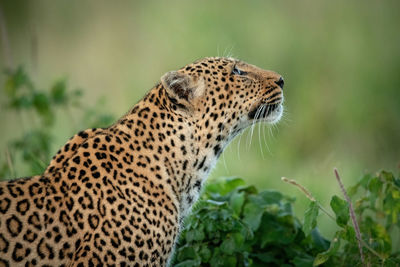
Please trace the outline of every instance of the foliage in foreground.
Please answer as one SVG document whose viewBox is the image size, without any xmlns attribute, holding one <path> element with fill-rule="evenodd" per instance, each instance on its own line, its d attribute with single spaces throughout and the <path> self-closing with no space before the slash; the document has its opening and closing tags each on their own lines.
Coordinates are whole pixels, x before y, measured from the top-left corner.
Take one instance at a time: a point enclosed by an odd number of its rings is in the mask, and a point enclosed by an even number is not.
<svg viewBox="0 0 400 267">
<path fill-rule="evenodd" d="M 283 195 L 279 192 L 270 190 L 258 192 L 254 187 L 245 185 L 239 177 L 214 181 L 207 185 L 200 200 L 190 216 L 186 220 L 186 225 L 177 245 L 174 262 L 174 267 L 216 266 L 362 266 L 356 235 L 349 214 L 349 204 L 338 196 L 333 196 L 330 205 L 335 215 L 330 215 L 312 196 L 302 224 L 292 213 L 292 204 L 294 200 Z M 399 233 L 400 225 L 398 216 L 400 212 L 400 179 L 387 172 L 383 171 L 375 175 L 366 175 L 355 185 L 348 190 L 355 204 L 355 213 L 361 230 L 363 258 L 367 266 L 400 266 L 400 247 L 394 233 Z M 336 221 L 338 229 L 333 239 L 329 241 L 320 235 L 317 229 L 317 217 L 321 210 Z"/>
<path fill-rule="evenodd" d="M 14 70 L 9 69 L 5 71 L 5 83 L 1 89 L 6 97 L 1 102 L 2 112 L 6 111 L 9 114 L 13 113 L 19 116 L 21 120 L 21 126 L 17 135 L 12 139 L 8 143 L 6 152 L 0 156 L 6 156 L 4 160 L 0 161 L 0 179 L 9 178 L 17 176 L 16 170 L 27 167 L 32 175 L 39 174 L 44 171 L 55 151 L 52 151 L 52 146 L 55 139 L 53 135 L 56 128 L 56 119 L 59 119 L 58 114 L 63 113 L 69 115 L 70 124 L 85 125 L 86 128 L 101 127 L 110 125 L 114 117 L 95 108 L 82 104 L 83 91 L 79 89 L 69 90 L 65 79 L 58 80 L 47 89 L 42 89 L 33 83 L 32 80 L 22 67 L 19 67 Z M 83 116 L 77 120 L 70 112 L 78 108 Z M 70 132 L 77 131 L 76 129 Z"/>
<path fill-rule="evenodd" d="M 186 226 L 181 236 L 176 253 L 176 267 L 201 266 L 283 266 L 291 263 L 300 266 L 309 266 L 313 261 L 313 256 L 328 249 L 330 243 L 319 235 L 317 229 L 307 238 L 302 230 L 300 221 L 294 217 L 292 209 L 293 199 L 286 197 L 279 192 L 270 190 L 259 192 L 252 186 L 244 187 L 244 180 L 236 178 L 213 182 L 207 186 L 201 199 L 195 208 L 192 214 L 186 221 Z"/>
</svg>

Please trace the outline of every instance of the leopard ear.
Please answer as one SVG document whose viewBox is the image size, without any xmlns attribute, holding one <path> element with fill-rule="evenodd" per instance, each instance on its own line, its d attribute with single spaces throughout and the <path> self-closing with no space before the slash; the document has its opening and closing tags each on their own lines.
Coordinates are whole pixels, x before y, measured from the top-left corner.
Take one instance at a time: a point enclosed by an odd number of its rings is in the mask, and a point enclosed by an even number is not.
<svg viewBox="0 0 400 267">
<path fill-rule="evenodd" d="M 204 84 L 203 80 L 197 79 L 193 79 L 190 75 L 176 71 L 168 72 L 161 77 L 161 81 L 169 97 L 178 101 L 182 102 L 186 101 L 190 103 L 193 99 L 201 95 L 204 91 Z"/>
</svg>

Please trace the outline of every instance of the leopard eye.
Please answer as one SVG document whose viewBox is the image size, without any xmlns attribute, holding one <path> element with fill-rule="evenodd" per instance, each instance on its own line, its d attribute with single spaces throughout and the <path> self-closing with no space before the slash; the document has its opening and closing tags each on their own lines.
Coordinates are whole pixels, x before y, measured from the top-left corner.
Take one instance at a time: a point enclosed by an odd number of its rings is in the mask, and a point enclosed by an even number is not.
<svg viewBox="0 0 400 267">
<path fill-rule="evenodd" d="M 239 75 L 244 75 L 248 73 L 241 70 L 235 65 L 232 70 L 232 74 Z"/>
</svg>

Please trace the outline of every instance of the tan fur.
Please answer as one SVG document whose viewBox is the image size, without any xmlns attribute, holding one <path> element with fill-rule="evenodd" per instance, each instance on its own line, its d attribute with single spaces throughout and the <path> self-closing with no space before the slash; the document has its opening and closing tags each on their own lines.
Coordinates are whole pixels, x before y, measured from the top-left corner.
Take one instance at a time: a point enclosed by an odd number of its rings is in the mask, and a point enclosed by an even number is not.
<svg viewBox="0 0 400 267">
<path fill-rule="evenodd" d="M 238 133 L 254 122 L 272 122 L 278 120 L 282 112 L 282 82 L 279 75 L 231 58 L 206 58 L 188 65 L 179 70 L 165 74 L 154 88 L 124 116 L 113 125 L 103 129 L 89 129 L 74 136 L 60 149 L 42 175 L 0 183 L 0 266 L 102 266 L 115 264 L 119 266 L 166 266 L 169 260 L 183 219 L 189 212 L 199 193 L 204 182 L 223 150 Z"/>
</svg>

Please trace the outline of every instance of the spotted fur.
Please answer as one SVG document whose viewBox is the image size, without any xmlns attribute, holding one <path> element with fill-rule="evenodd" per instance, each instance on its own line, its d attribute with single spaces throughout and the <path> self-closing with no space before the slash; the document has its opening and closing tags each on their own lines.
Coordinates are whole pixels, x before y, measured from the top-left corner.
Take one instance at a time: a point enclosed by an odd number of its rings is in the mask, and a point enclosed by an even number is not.
<svg viewBox="0 0 400 267">
<path fill-rule="evenodd" d="M 42 175 L 0 183 L 0 266 L 166 266 L 169 260 L 179 231 L 181 220 L 186 216 L 197 199 L 203 183 L 227 144 L 240 132 L 254 122 L 262 121 L 273 123 L 279 120 L 282 112 L 282 93 L 283 81 L 280 75 L 231 58 L 204 58 L 175 71 L 166 73 L 158 84 L 120 120 L 108 128 L 85 130 L 72 137 L 58 152 Z"/>
</svg>

